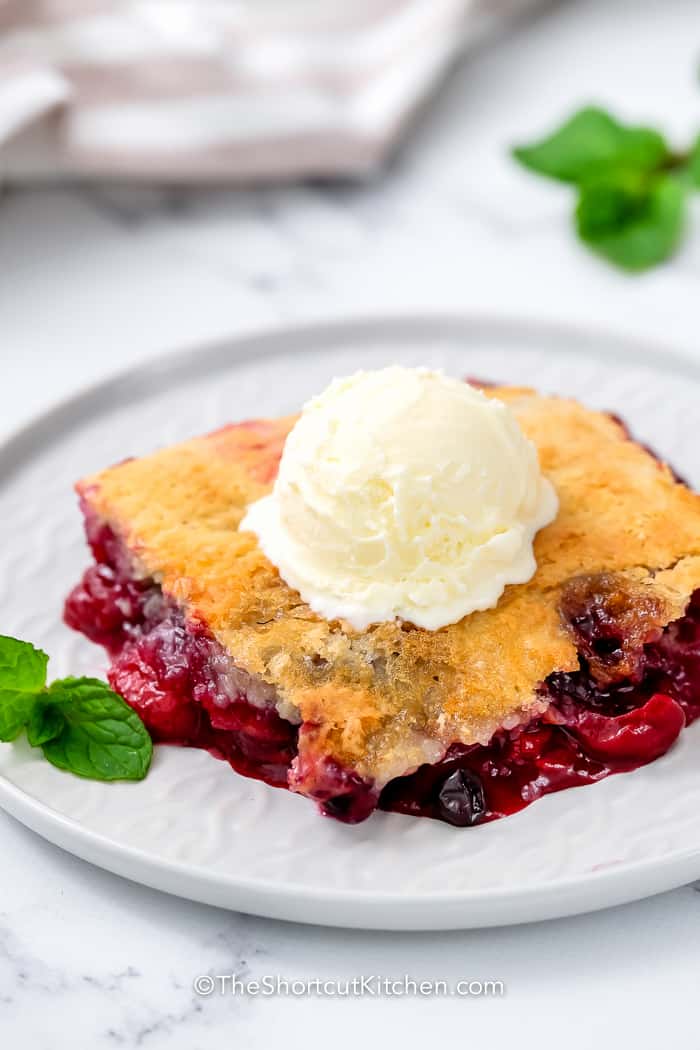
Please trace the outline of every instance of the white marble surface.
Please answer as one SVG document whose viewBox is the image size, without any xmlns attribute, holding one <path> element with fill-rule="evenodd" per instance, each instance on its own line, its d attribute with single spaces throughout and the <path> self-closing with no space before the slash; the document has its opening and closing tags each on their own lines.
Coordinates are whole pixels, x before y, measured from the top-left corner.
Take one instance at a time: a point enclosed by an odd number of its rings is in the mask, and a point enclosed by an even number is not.
<svg viewBox="0 0 700 1050">
<path fill-rule="evenodd" d="M 699 314 L 700 222 L 677 261 L 642 278 L 625 278 L 587 255 L 569 234 L 569 191 L 527 177 L 506 159 L 507 143 L 536 134 L 583 100 L 601 100 L 632 116 L 657 118 L 679 142 L 690 139 L 700 121 L 700 87 L 697 81 L 700 14 L 696 0 L 578 0 L 463 64 L 387 174 L 369 184 L 187 193 L 120 188 L 8 191 L 0 203 L 0 434 L 77 387 L 168 348 L 301 319 L 394 311 L 463 310 L 581 322 L 655 339 L 695 355 Z M 587 917 L 507 930 L 428 935 L 340 933 L 233 915 L 159 895 L 100 872 L 50 846 L 0 814 L 0 1045 L 26 1050 L 116 1046 L 200 1050 L 230 1046 L 248 1048 L 382 1045 L 386 1039 L 407 1048 L 439 1043 L 582 1049 L 626 1042 L 642 1050 L 680 1043 L 682 1031 L 695 1029 L 696 972 L 700 955 L 700 896 L 690 887 L 639 904 Z M 360 999 L 196 997 L 193 976 L 207 971 L 309 978 L 361 975 L 500 978 L 508 987 L 504 999 Z"/>
</svg>

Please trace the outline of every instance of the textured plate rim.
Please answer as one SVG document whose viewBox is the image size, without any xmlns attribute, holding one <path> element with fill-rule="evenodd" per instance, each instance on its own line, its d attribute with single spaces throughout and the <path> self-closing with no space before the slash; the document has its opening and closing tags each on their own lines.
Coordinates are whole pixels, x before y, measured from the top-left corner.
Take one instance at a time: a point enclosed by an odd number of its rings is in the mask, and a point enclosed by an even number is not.
<svg viewBox="0 0 700 1050">
<path fill-rule="evenodd" d="M 328 887 L 321 891 L 300 886 L 284 887 L 270 880 L 241 878 L 166 859 L 88 829 L 54 810 L 0 775 L 0 808 L 55 845 L 99 867 L 143 885 L 192 900 L 269 917 L 324 925 L 391 930 L 449 929 L 500 925 L 578 914 L 636 900 L 682 885 L 700 876 L 700 846 L 676 850 L 659 858 L 611 865 L 601 870 L 521 887 L 404 895 L 364 890 L 349 892 Z M 225 370 L 229 363 L 264 355 L 293 353 L 295 347 L 322 352 L 325 347 L 372 340 L 416 342 L 500 337 L 521 348 L 559 343 L 562 356 L 608 358 L 611 350 L 639 364 L 700 380 L 700 368 L 689 355 L 666 346 L 597 328 L 470 313 L 383 316 L 275 327 L 159 355 L 142 364 L 128 367 L 59 401 L 13 431 L 0 444 L 0 486 L 58 430 L 78 426 L 107 408 L 113 410 L 129 403 L 149 396 L 153 391 L 179 385 L 188 374 Z"/>
</svg>

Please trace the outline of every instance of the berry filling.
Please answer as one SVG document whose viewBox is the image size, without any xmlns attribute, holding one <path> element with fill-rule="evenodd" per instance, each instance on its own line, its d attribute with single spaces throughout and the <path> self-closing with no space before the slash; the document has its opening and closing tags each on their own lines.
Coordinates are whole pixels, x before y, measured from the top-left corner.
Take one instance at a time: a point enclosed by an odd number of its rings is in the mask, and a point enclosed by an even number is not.
<svg viewBox="0 0 700 1050">
<path fill-rule="evenodd" d="M 305 787 L 324 814 L 349 824 L 364 820 L 375 808 L 438 819 L 460 827 L 484 823 L 515 812 L 552 791 L 595 782 L 611 774 L 632 770 L 664 755 L 684 727 L 700 716 L 700 590 L 694 594 L 684 616 L 662 629 L 662 608 L 640 604 L 639 596 L 610 575 L 578 578 L 565 587 L 560 607 L 581 655 L 579 671 L 552 674 L 540 688 L 549 705 L 544 715 L 522 727 L 496 733 L 488 745 L 452 745 L 442 760 L 392 781 L 378 794 L 372 784 L 327 758 L 315 770 L 301 769 L 297 749 L 299 727 L 278 715 L 274 688 L 240 670 L 202 624 L 188 619 L 152 579 L 135 578 L 128 553 L 109 527 L 99 523 L 86 511 L 87 533 L 96 561 L 66 600 L 65 622 L 105 648 L 111 657 L 110 684 L 137 710 L 156 742 L 205 748 L 242 774 L 281 787 Z"/>
<path fill-rule="evenodd" d="M 612 618 L 600 614 L 600 595 L 610 582 L 608 577 L 574 581 L 577 589 L 588 583 L 597 596 L 588 616 L 569 617 L 581 654 L 593 645 L 598 663 L 604 650 L 611 663 L 607 679 L 581 655 L 579 672 L 551 674 L 541 690 L 552 702 L 544 715 L 525 726 L 497 733 L 487 746 L 453 745 L 439 764 L 422 767 L 410 776 L 396 779 L 385 787 L 378 805 L 387 810 L 433 817 L 462 825 L 486 822 L 518 811 L 543 795 L 569 787 L 592 783 L 614 773 L 629 771 L 653 761 L 667 751 L 684 727 L 700 716 L 700 592 L 695 593 L 684 616 L 659 633 L 658 640 L 642 644 L 633 661 L 635 677 L 620 677 L 621 652 L 629 648 L 622 620 L 617 621 L 618 640 L 615 645 L 599 646 L 595 643 L 614 634 Z M 460 771 L 470 774 L 460 792 L 453 777 Z M 630 601 L 618 595 L 617 600 L 628 610 Z M 481 797 L 474 791 L 473 780 L 481 784 Z"/>
<path fill-rule="evenodd" d="M 297 752 L 297 726 L 281 718 L 274 705 L 274 690 L 233 666 L 226 652 L 197 620 L 185 620 L 183 614 L 152 579 L 135 579 L 128 569 L 128 557 L 122 545 L 107 525 L 97 525 L 88 511 L 86 515 L 88 538 L 98 563 L 89 568 L 67 599 L 63 616 L 66 623 L 106 649 L 112 660 L 108 676 L 111 685 L 139 714 L 155 742 L 201 747 L 228 761 L 238 773 L 286 788 L 288 769 Z"/>
</svg>

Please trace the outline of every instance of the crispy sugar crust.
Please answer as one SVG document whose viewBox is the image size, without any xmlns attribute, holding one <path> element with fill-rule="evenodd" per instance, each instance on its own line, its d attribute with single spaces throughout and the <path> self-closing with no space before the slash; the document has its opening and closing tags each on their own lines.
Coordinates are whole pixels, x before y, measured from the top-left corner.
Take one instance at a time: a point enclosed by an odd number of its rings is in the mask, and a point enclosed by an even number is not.
<svg viewBox="0 0 700 1050">
<path fill-rule="evenodd" d="M 77 487 L 90 507 L 124 539 L 142 573 L 153 577 L 194 617 L 204 622 L 237 664 L 275 686 L 280 697 L 298 707 L 302 718 L 299 770 L 311 770 L 318 756 L 327 756 L 381 785 L 425 761 L 434 762 L 451 742 L 486 742 L 497 728 L 517 725 L 544 709 L 537 687 L 551 672 L 577 669 L 579 657 L 558 611 L 561 588 L 572 577 L 603 572 L 622 574 L 628 586 L 654 596 L 655 619 L 664 625 L 682 614 L 693 591 L 700 586 L 700 498 L 675 480 L 670 470 L 632 440 L 619 422 L 570 400 L 542 396 L 525 388 L 499 387 L 486 392 L 508 403 L 539 451 L 542 469 L 557 488 L 561 506 L 557 519 L 538 534 L 534 546 L 539 570 L 528 584 L 508 587 L 497 606 L 433 633 L 397 622 L 379 624 L 359 633 L 342 622 L 321 620 L 281 579 L 250 533 L 236 531 L 247 504 L 270 490 L 293 418 L 246 422 L 119 465 L 82 481 Z M 302 775 L 297 789 L 313 793 L 312 773 Z"/>
</svg>

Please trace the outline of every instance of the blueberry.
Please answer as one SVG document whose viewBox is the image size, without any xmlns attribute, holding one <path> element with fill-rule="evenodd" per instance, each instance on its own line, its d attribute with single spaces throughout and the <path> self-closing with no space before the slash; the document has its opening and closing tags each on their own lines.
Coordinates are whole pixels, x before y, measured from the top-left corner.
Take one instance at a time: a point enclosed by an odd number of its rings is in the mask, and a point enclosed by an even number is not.
<svg viewBox="0 0 700 1050">
<path fill-rule="evenodd" d="M 477 775 L 466 769 L 458 769 L 446 778 L 438 795 L 438 808 L 441 819 L 453 825 L 463 827 L 477 824 L 485 814 L 486 805 L 482 783 Z"/>
</svg>

